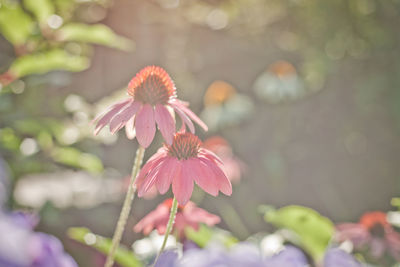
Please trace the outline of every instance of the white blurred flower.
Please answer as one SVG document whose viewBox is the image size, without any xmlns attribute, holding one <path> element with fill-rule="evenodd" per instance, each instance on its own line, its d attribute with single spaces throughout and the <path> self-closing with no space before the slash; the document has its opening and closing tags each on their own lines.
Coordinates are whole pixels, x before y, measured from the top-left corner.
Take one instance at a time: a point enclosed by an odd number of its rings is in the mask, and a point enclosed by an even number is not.
<svg viewBox="0 0 400 267">
<path fill-rule="evenodd" d="M 92 207 L 105 202 L 112 202 L 118 200 L 123 194 L 123 179 L 103 179 L 84 172 L 64 171 L 62 172 L 38 174 L 25 176 L 18 180 L 14 193 L 14 197 L 19 204 L 30 207 L 39 208 L 48 201 L 52 202 L 57 208 L 64 208 L 72 206 L 83 208 Z"/>
<path fill-rule="evenodd" d="M 288 62 L 284 61 L 279 61 L 274 63 L 265 71 L 257 78 L 254 84 L 254 90 L 258 97 L 263 99 L 268 102 L 275 103 L 286 101 L 295 100 L 301 97 L 305 94 L 305 89 L 303 83 L 297 74 L 296 70 L 292 64 Z"/>
</svg>

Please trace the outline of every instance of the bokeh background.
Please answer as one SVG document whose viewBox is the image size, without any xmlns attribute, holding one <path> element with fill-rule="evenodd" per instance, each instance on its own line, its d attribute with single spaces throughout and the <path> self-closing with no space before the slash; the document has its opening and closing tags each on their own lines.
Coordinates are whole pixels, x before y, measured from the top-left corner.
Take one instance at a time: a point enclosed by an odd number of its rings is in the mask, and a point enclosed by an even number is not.
<svg viewBox="0 0 400 267">
<path fill-rule="evenodd" d="M 148 65 L 159 65 L 166 69 L 175 81 L 179 98 L 190 102 L 192 109 L 203 118 L 210 127 L 209 132 L 197 131 L 203 139 L 216 135 L 224 137 L 230 144 L 235 155 L 241 162 L 241 179 L 235 182 L 233 197 L 220 196 L 216 198 L 195 193 L 193 197 L 204 208 L 223 217 L 222 226 L 242 239 L 256 232 L 269 230 L 257 208 L 260 204 L 278 206 L 296 204 L 312 207 L 335 222 L 356 221 L 365 211 L 390 209 L 390 199 L 400 192 L 400 30 L 400 1 L 396 0 L 236 0 L 181 1 L 177 0 L 53 0 L 27 1 L 1 0 L 0 5 L 0 151 L 3 160 L 0 191 L 1 200 L 8 208 L 33 210 L 41 215 L 39 230 L 56 235 L 82 266 L 96 266 L 98 254 L 69 239 L 65 234 L 69 226 L 85 226 L 100 234 L 111 238 L 127 185 L 137 142 L 128 140 L 123 133 L 112 135 L 104 129 L 98 137 L 93 136 L 90 120 L 109 104 L 124 97 L 126 84 L 142 68 Z M 151 199 L 136 199 L 122 243 L 128 246 L 141 236 L 133 233 L 132 226 L 167 196 L 156 196 Z M 157 139 L 146 152 L 145 160 L 162 144 L 158 133 Z"/>
</svg>

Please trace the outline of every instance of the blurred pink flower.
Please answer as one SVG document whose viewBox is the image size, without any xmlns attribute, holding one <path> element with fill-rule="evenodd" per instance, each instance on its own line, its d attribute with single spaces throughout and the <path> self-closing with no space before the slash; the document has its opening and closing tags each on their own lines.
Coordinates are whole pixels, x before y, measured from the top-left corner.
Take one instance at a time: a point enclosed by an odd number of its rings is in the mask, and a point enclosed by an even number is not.
<svg viewBox="0 0 400 267">
<path fill-rule="evenodd" d="M 205 131 L 209 128 L 189 109 L 187 103 L 177 99 L 176 88 L 172 80 L 166 71 L 160 67 L 154 66 L 148 66 L 140 71 L 130 82 L 127 89 L 128 93 L 131 97 L 110 107 L 107 112 L 101 114 L 93 120 L 97 122 L 94 133 L 97 135 L 103 127 L 109 124 L 111 133 L 114 133 L 125 127 L 127 138 L 132 139 L 136 136 L 140 145 L 146 148 L 151 144 L 155 134 L 157 124 L 167 144 L 171 144 L 175 131 L 175 121 L 171 113 L 168 108 L 174 110 L 180 117 L 182 121 L 182 126 L 187 125 L 193 134 L 195 130 L 192 120 L 201 126 Z"/>
<path fill-rule="evenodd" d="M 228 142 L 223 138 L 219 136 L 215 136 L 207 139 L 203 142 L 203 147 L 213 152 L 220 158 L 223 163 L 220 167 L 221 167 L 231 182 L 239 182 L 240 179 L 245 167 L 244 163 L 234 156 L 232 149 Z"/>
<path fill-rule="evenodd" d="M 172 190 L 179 204 L 185 205 L 192 195 L 194 181 L 205 191 L 214 196 L 218 195 L 218 190 L 227 195 L 231 195 L 232 191 L 232 186 L 229 180 L 219 166 L 222 162 L 215 154 L 201 146 L 201 142 L 199 138 L 193 134 L 188 132 L 178 132 L 174 137 L 172 145 L 166 145 L 158 150 L 158 152 L 151 157 L 141 170 L 137 178 L 136 183 L 138 191 L 138 196 L 141 197 L 155 184 L 160 194 L 166 194 L 172 182 Z"/>
<path fill-rule="evenodd" d="M 199 228 L 199 223 L 204 223 L 210 226 L 220 223 L 220 218 L 216 215 L 208 213 L 207 211 L 196 206 L 193 202 L 189 201 L 186 205 L 182 206 L 179 204 L 174 225 L 174 229 L 182 240 L 184 237 L 184 231 L 186 227 L 190 227 L 196 230 Z M 165 234 L 166 229 L 170 214 L 172 203 L 172 199 L 170 198 L 158 205 L 156 209 L 152 211 L 148 214 L 134 226 L 134 231 L 139 232 L 143 231 L 143 235 L 148 235 L 153 229 L 157 229 L 158 233 L 161 235 Z"/>
<path fill-rule="evenodd" d="M 387 216 L 385 212 L 376 211 L 366 213 L 361 217 L 359 223 L 344 223 L 336 226 L 337 232 L 336 236 L 339 241 L 351 240 L 356 249 L 369 248 L 372 256 L 377 259 L 383 256 L 386 250 L 390 253 L 395 260 L 400 261 L 400 234 L 394 230 L 387 220 Z"/>
</svg>

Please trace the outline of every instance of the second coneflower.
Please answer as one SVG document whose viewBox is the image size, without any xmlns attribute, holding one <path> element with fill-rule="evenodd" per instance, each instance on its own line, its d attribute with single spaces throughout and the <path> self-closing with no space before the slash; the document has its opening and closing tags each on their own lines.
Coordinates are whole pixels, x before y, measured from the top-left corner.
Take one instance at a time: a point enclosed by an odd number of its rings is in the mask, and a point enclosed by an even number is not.
<svg viewBox="0 0 400 267">
<path fill-rule="evenodd" d="M 174 224 L 174 228 L 178 235 L 182 241 L 185 237 L 185 230 L 187 226 L 194 229 L 197 231 L 199 228 L 199 224 L 203 223 L 209 226 L 212 226 L 220 222 L 220 218 L 216 215 L 209 213 L 205 210 L 196 206 L 196 204 L 190 201 L 185 205 L 179 205 Z M 170 213 L 171 207 L 172 209 L 173 200 L 170 198 L 164 201 L 163 203 L 159 204 L 157 208 L 149 213 L 141 220 L 135 225 L 134 230 L 135 232 L 139 232 L 143 231 L 143 235 L 148 235 L 155 227 L 160 235 L 165 234 Z"/>
<path fill-rule="evenodd" d="M 219 191 L 227 195 L 231 195 L 232 191 L 232 185 L 220 167 L 218 163 L 222 164 L 219 158 L 210 151 L 202 147 L 200 139 L 192 133 L 186 132 L 178 132 L 174 137 L 171 145 L 166 145 L 158 150 L 158 152 L 149 159 L 140 172 L 137 178 L 136 183 L 139 197 L 143 196 L 154 184 L 161 195 L 166 193 L 172 183 L 172 190 L 175 197 L 180 205 L 185 205 L 191 197 L 195 181 L 199 187 L 208 193 L 214 196 L 218 195 Z"/>
<path fill-rule="evenodd" d="M 108 111 L 100 115 L 93 120 L 97 122 L 95 129 L 95 134 L 98 134 L 102 128 L 109 124 L 111 133 L 115 133 L 125 126 L 127 137 L 132 140 L 135 136 L 142 147 L 147 148 L 151 143 L 156 133 L 156 123 L 167 144 L 171 144 L 176 129 L 174 119 L 167 107 L 175 111 L 182 120 L 183 125 L 186 125 L 194 134 L 194 127 L 192 120 L 199 124 L 205 130 L 207 130 L 207 126 L 188 108 L 188 104 L 178 99 L 177 99 L 175 86 L 172 80 L 166 71 L 160 67 L 154 66 L 149 66 L 140 71 L 130 82 L 127 89 L 128 93 L 131 97 L 110 107 Z"/>
</svg>

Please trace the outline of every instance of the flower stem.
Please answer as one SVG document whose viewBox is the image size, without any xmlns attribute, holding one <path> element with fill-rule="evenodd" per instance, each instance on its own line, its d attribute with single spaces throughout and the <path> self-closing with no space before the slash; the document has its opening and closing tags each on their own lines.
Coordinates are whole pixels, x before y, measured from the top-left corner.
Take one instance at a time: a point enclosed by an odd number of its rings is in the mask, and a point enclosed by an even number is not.
<svg viewBox="0 0 400 267">
<path fill-rule="evenodd" d="M 174 196 L 170 214 L 170 215 L 163 241 L 162 245 L 153 264 L 154 267 L 159 257 L 163 251 L 166 245 L 168 238 L 168 237 L 170 234 L 174 224 L 178 206 L 178 203 L 175 197 Z"/>
<path fill-rule="evenodd" d="M 136 190 L 135 181 L 141 166 L 143 160 L 145 149 L 141 145 L 137 151 L 133 166 L 132 171 L 131 177 L 128 189 L 121 211 L 117 224 L 112 241 L 111 247 L 108 253 L 106 261 L 104 267 L 112 267 L 114 260 L 114 256 L 117 248 L 118 248 L 126 223 L 131 210 L 131 206 L 134 196 Z"/>
</svg>

